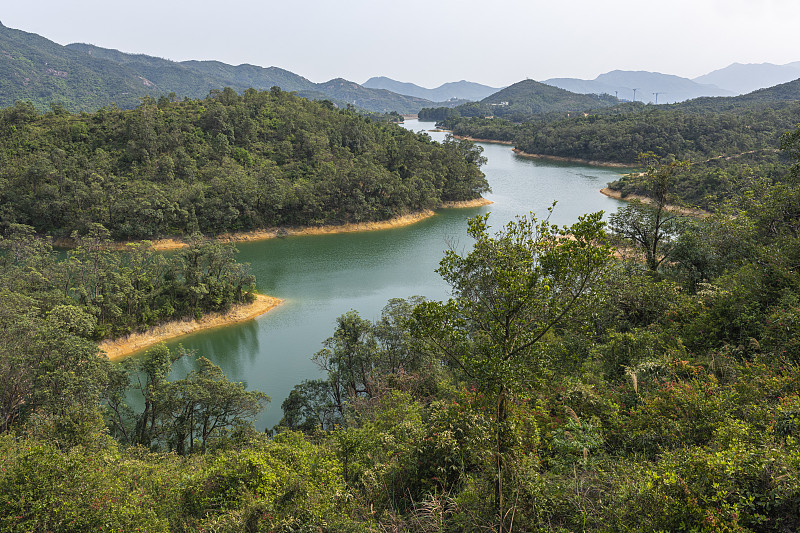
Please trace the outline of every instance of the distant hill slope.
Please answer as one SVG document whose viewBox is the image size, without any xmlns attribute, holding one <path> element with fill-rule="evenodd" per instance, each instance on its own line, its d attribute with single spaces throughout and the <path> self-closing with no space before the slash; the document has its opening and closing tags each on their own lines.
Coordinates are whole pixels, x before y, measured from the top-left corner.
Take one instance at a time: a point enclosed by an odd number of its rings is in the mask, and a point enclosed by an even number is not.
<svg viewBox="0 0 800 533">
<path fill-rule="evenodd" d="M 378 112 L 385 112 L 396 111 L 400 113 L 416 113 L 421 109 L 433 103 L 429 100 L 402 95 L 383 89 L 369 89 L 358 84 L 341 78 L 315 85 L 315 90 L 338 100 L 351 104 L 356 107 Z M 305 96 L 304 91 L 299 91 L 300 96 Z"/>
<path fill-rule="evenodd" d="M 459 99 L 473 101 L 479 101 L 502 89 L 464 80 L 446 83 L 434 89 L 428 89 L 412 83 L 400 82 L 387 77 L 372 77 L 361 86 L 368 88 L 379 89 L 385 89 L 399 94 L 417 97 L 436 102 L 442 102 L 454 99 Z"/>
<path fill-rule="evenodd" d="M 789 82 L 758 90 L 740 96 L 717 98 L 699 98 L 677 104 L 673 107 L 686 111 L 695 112 L 712 112 L 745 111 L 766 108 L 778 108 L 786 104 L 800 101 L 800 78 Z"/>
<path fill-rule="evenodd" d="M 710 83 L 727 89 L 738 95 L 749 93 L 758 89 L 770 87 L 800 78 L 800 62 L 794 62 L 783 65 L 777 65 L 769 63 L 753 64 L 746 64 L 734 63 L 725 68 L 716 70 L 693 80 L 699 83 Z"/>
<path fill-rule="evenodd" d="M 196 61 L 176 62 L 140 54 L 131 54 L 81 43 L 62 46 L 38 35 L 5 27 L 0 24 L 0 107 L 9 107 L 19 100 L 31 101 L 38 109 L 48 109 L 52 102 L 60 103 L 69 111 L 92 111 L 112 104 L 124 109 L 136 107 L 144 96 L 158 97 L 173 92 L 180 97 L 204 97 L 213 89 L 232 88 L 240 92 L 248 88 L 263 90 L 276 86 L 312 99 L 328 99 L 341 106 L 350 104 L 369 111 L 382 112 L 416 113 L 423 107 L 435 105 L 432 101 L 394 93 L 386 90 L 364 88 L 355 83 L 339 79 L 317 84 L 289 71 L 275 67 L 264 68 L 252 65 L 234 66 L 214 61 Z"/>
<path fill-rule="evenodd" d="M 247 64 L 235 66 L 216 61 L 188 61 L 177 63 L 148 56 L 127 54 L 90 45 L 67 45 L 90 53 L 145 72 L 164 89 L 183 96 L 203 97 L 212 89 L 230 87 L 240 92 L 252 87 L 258 90 L 266 90 L 276 85 L 287 91 L 296 91 L 299 95 L 312 99 L 329 99 L 340 105 L 349 105 L 375 112 L 415 113 L 424 106 L 432 105 L 431 101 L 407 96 L 384 90 L 368 89 L 348 80 L 336 79 L 318 84 L 289 71 L 275 67 L 266 68 Z"/>
<path fill-rule="evenodd" d="M 60 102 L 69 110 L 95 109 L 115 103 L 121 107 L 134 107 L 142 96 L 159 92 L 159 88 L 150 80 L 135 70 L 105 59 L 89 56 L 77 50 L 71 50 L 38 35 L 6 27 L 0 24 L 0 106 L 7 107 L 20 100 L 30 101 L 39 109 L 47 109 L 51 102 Z"/>
<path fill-rule="evenodd" d="M 584 80 L 572 78 L 556 78 L 545 80 L 543 83 L 565 89 L 573 92 L 585 94 L 608 94 L 617 96 L 621 100 L 634 101 L 634 87 L 636 90 L 636 101 L 648 103 L 656 103 L 656 93 L 658 93 L 658 103 L 674 103 L 705 96 L 731 96 L 735 93 L 710 84 L 702 84 L 687 78 L 654 72 L 640 71 L 628 71 L 616 70 L 601 75 L 593 80 Z"/>
<path fill-rule="evenodd" d="M 482 100 L 481 104 L 495 109 L 497 115 L 503 115 L 514 113 L 536 114 L 554 112 L 575 112 L 614 105 L 618 102 L 613 96 L 588 94 L 579 94 L 531 80 L 524 80 L 495 93 Z"/>
<path fill-rule="evenodd" d="M 245 65 L 234 66 L 215 61 L 193 61 L 177 62 L 140 54 L 130 54 L 89 44 L 75 43 L 65 46 L 71 50 L 75 50 L 95 58 L 108 60 L 136 71 L 140 73 L 163 90 L 190 97 L 205 97 L 211 89 L 220 89 L 227 86 L 240 92 L 250 87 L 262 90 L 277 86 L 287 91 L 311 90 L 315 84 L 305 78 L 291 72 L 275 67 L 264 68 L 252 65 Z"/>
</svg>

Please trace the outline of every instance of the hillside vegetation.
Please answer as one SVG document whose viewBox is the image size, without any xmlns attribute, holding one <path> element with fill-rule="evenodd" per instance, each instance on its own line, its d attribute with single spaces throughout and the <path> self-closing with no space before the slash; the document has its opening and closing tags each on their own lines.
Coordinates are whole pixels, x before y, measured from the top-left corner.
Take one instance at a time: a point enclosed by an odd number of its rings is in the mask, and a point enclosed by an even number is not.
<svg viewBox="0 0 800 533">
<path fill-rule="evenodd" d="M 375 113 L 415 113 L 423 107 L 433 105 L 431 101 L 377 89 L 369 89 L 345 80 L 337 79 L 322 83 L 314 83 L 301 76 L 277 67 L 265 68 L 247 64 L 235 66 L 215 61 L 192 61 L 176 62 L 141 54 L 131 54 L 81 43 L 62 46 L 38 35 L 0 26 L 0 106 L 7 107 L 23 101 L 30 102 L 39 110 L 49 110 L 52 103 L 72 112 L 92 112 L 111 105 L 124 109 L 136 108 L 145 96 L 156 98 L 174 93 L 180 98 L 203 98 L 211 91 L 230 87 L 240 93 L 248 89 L 267 90 L 274 86 L 312 99 L 329 100 L 342 108 L 352 105 L 359 109 Z"/>
<path fill-rule="evenodd" d="M 9 251 L 1 265 L 4 305 L 0 312 L 0 376 L 4 394 L 0 410 L 0 525 L 8 531 L 96 529 L 166 531 L 533 531 L 688 531 L 785 532 L 800 527 L 800 385 L 798 241 L 800 185 L 797 166 L 783 180 L 743 199 L 740 210 L 695 220 L 664 210 L 681 165 L 650 160 L 644 179 L 658 204 L 630 204 L 611 216 L 607 229 L 596 212 L 563 229 L 523 216 L 492 234 L 487 216 L 470 220 L 471 249 L 445 252 L 438 271 L 453 291 L 449 301 L 392 300 L 374 323 L 352 310 L 342 315 L 314 358 L 322 377 L 298 384 L 281 406 L 285 415 L 271 437 L 252 428 L 252 419 L 268 400 L 266 395 L 227 380 L 213 363 L 200 357 L 187 377 L 169 378 L 170 363 L 188 355 L 158 347 L 122 366 L 110 366 L 85 338 L 93 319 L 66 301 L 44 313 L 36 303 L 47 291 L 38 274 L 48 255 L 33 236 L 3 240 Z M 800 131 L 787 136 L 785 147 L 797 159 Z M 612 242 L 628 259 L 612 259 Z M 141 395 L 144 403 L 127 404 L 131 392 Z M 88 274 L 94 262 L 79 258 Z"/>
<path fill-rule="evenodd" d="M 277 224 L 317 224 L 380 219 L 453 200 L 474 198 L 487 188 L 479 149 L 465 140 L 436 144 L 426 137 L 275 89 L 268 92 L 221 90 L 202 100 L 147 99 L 135 110 L 106 109 L 74 116 L 57 106 L 41 116 L 32 104 L 18 104 L 0 112 L 0 456 L 0 531 L 303 532 L 673 532 L 786 533 L 800 527 L 800 127 L 781 128 L 797 114 L 797 102 L 737 105 L 720 112 L 719 101 L 695 102 L 699 109 L 626 105 L 571 119 L 543 114 L 524 124 L 484 119 L 459 123 L 497 129 L 497 135 L 532 134 L 535 142 L 567 138 L 572 128 L 606 161 L 622 135 L 630 145 L 660 148 L 636 157 L 640 168 L 620 185 L 644 194 L 650 202 L 630 201 L 613 213 L 590 213 L 563 227 L 525 215 L 494 231 L 490 214 L 467 222 L 471 245 L 445 250 L 437 271 L 451 290 L 448 300 L 392 299 L 374 322 L 346 309 L 312 358 L 322 372 L 296 385 L 282 405 L 283 420 L 263 433 L 252 424 L 270 397 L 229 379 L 207 358 L 162 345 L 115 366 L 98 352 L 96 339 L 148 327 L 158 321 L 217 310 L 249 299 L 254 279 L 234 259 L 234 248 L 199 239 L 198 230 L 212 233 Z M 193 246 L 166 257 L 136 243 L 116 252 L 111 239 L 173 234 L 195 235 Z M 684 195 L 706 198 L 720 189 L 713 214 L 696 218 L 670 208 Z M 76 248 L 57 255 L 44 233 L 74 236 Z M 192 371 L 173 376 L 173 362 L 188 358 Z M 716 178 L 725 188 L 701 188 Z"/>
<path fill-rule="evenodd" d="M 523 80 L 499 91 L 478 102 L 471 102 L 454 107 L 424 108 L 419 113 L 420 120 L 442 121 L 447 118 L 452 119 L 459 117 L 481 117 L 490 116 L 515 121 L 525 120 L 534 115 L 553 113 L 562 115 L 610 106 L 617 104 L 617 99 L 608 95 L 579 94 L 531 80 Z"/>
<path fill-rule="evenodd" d="M 788 169 L 788 160 L 779 154 L 782 135 L 800 122 L 800 79 L 737 97 L 700 98 L 677 104 L 655 106 L 638 103 L 626 103 L 567 116 L 562 112 L 532 114 L 512 120 L 482 115 L 471 117 L 459 115 L 458 109 L 438 110 L 435 114 L 439 124 L 460 136 L 511 142 L 518 149 L 528 154 L 564 158 L 587 162 L 620 164 L 636 166 L 640 153 L 651 153 L 659 157 L 692 162 L 690 169 L 682 175 L 677 201 L 707 209 L 733 198 L 742 190 L 752 188 L 756 174 L 778 182 Z M 626 193 L 642 193 L 634 184 L 633 176 L 616 183 L 611 187 Z"/>
<path fill-rule="evenodd" d="M 58 109 L 40 116 L 31 105 L 20 104 L 0 112 L 0 211 L 3 225 L 24 224 L 55 236 L 68 236 L 97 222 L 107 228 L 115 239 L 148 239 L 199 232 L 212 234 L 279 226 L 304 226 L 385 220 L 398 215 L 435 208 L 444 202 L 478 198 L 488 187 L 479 167 L 482 162 L 479 149 L 462 140 L 437 144 L 424 134 L 416 134 L 393 125 L 380 125 L 352 112 L 336 110 L 331 104 L 311 102 L 275 88 L 270 92 L 247 91 L 241 96 L 231 89 L 216 91 L 205 100 L 147 100 L 135 110 L 102 109 L 94 114 L 73 115 Z"/>
</svg>

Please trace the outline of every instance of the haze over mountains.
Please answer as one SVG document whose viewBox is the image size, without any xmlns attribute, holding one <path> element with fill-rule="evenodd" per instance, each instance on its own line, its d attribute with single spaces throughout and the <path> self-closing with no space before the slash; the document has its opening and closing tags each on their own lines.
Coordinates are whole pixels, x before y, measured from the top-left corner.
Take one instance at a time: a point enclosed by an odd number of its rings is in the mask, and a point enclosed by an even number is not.
<svg viewBox="0 0 800 533">
<path fill-rule="evenodd" d="M 630 101 L 638 101 L 648 103 L 673 103 L 704 96 L 733 96 L 734 92 L 709 84 L 703 85 L 689 79 L 677 76 L 653 72 L 615 70 L 598 76 L 593 80 L 583 80 L 572 78 L 555 78 L 546 80 L 542 83 L 559 87 L 574 92 L 588 94 L 608 94 L 616 96 L 621 100 Z"/>
<path fill-rule="evenodd" d="M 760 89 L 788 82 L 800 78 L 800 61 L 781 65 L 777 65 L 769 63 L 753 64 L 745 64 L 735 63 L 726 67 L 701 76 L 694 79 L 697 83 L 712 84 L 726 88 L 737 94 L 745 94 Z"/>
<path fill-rule="evenodd" d="M 693 79 L 655 72 L 614 70 L 600 75 L 593 80 L 586 80 L 575 78 L 553 78 L 545 80 L 542 83 L 580 94 L 609 94 L 623 101 L 633 101 L 635 88 L 635 100 L 647 103 L 676 103 L 700 97 L 735 96 L 785 83 L 800 78 L 800 61 L 783 65 L 776 65 L 768 63 L 756 64 L 734 64 Z M 455 97 L 479 101 L 501 90 L 478 84 L 464 81 L 442 85 L 436 89 L 427 89 L 411 83 L 401 82 L 384 77 L 376 77 L 367 81 L 364 86 L 385 88 L 398 93 L 428 98 L 434 94 L 442 101 Z M 472 92 L 456 92 L 453 88 L 471 87 Z"/>
<path fill-rule="evenodd" d="M 385 89 L 397 93 L 426 99 L 439 102 L 455 99 L 474 101 L 479 101 L 503 89 L 464 80 L 457 82 L 446 83 L 434 89 L 429 89 L 410 83 L 396 81 L 382 76 L 371 78 L 361 85 L 368 88 Z"/>
</svg>

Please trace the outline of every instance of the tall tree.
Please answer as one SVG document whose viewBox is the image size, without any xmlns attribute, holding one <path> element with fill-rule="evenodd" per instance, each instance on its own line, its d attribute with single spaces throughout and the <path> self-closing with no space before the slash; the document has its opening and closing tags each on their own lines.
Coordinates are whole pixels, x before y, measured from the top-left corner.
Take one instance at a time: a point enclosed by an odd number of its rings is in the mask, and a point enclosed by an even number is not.
<svg viewBox="0 0 800 533">
<path fill-rule="evenodd" d="M 467 232 L 476 240 L 471 251 L 463 256 L 451 250 L 446 252 L 438 271 L 452 288 L 453 298 L 445 302 L 425 302 L 415 309 L 415 333 L 428 349 L 442 356 L 462 370 L 467 379 L 495 402 L 494 414 L 495 504 L 501 531 L 506 530 L 506 509 L 504 483 L 506 476 L 506 457 L 510 446 L 507 422 L 510 404 L 529 369 L 542 366 L 537 346 L 558 326 L 579 316 L 588 303 L 591 290 L 604 273 L 610 254 L 603 230 L 602 212 L 584 216 L 572 226 L 560 228 L 545 221 L 523 217 L 511 222 L 495 235 L 489 234 L 488 215 L 470 220 Z"/>
<path fill-rule="evenodd" d="M 648 269 L 655 272 L 671 256 L 680 227 L 679 222 L 684 215 L 672 206 L 670 193 L 679 172 L 686 167 L 686 163 L 664 162 L 652 153 L 640 155 L 640 161 L 646 169 L 641 176 L 648 192 L 649 201 L 645 202 L 635 199 L 610 216 L 609 226 L 612 231 L 644 254 L 645 262 Z"/>
</svg>

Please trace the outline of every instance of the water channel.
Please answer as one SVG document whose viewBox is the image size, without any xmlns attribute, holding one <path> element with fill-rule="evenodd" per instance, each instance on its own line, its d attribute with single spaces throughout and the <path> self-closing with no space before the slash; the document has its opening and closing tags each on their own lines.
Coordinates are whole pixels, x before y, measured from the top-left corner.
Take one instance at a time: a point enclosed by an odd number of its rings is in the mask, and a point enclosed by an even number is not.
<svg viewBox="0 0 800 533">
<path fill-rule="evenodd" d="M 483 167 L 493 191 L 485 196 L 495 204 L 477 208 L 441 210 L 433 217 L 407 227 L 371 232 L 314 236 L 302 236 L 239 244 L 239 260 L 250 263 L 260 292 L 285 299 L 281 306 L 253 321 L 186 336 L 168 344 L 172 347 L 180 344 L 208 358 L 221 367 L 230 380 L 247 382 L 248 388 L 265 391 L 273 400 L 256 422 L 258 429 L 274 426 L 282 416 L 280 405 L 296 383 L 322 375 L 310 358 L 322 347 L 321 343 L 333 333 L 336 318 L 351 309 L 357 310 L 365 319 L 376 320 L 388 299 L 421 295 L 433 299 L 445 299 L 448 295 L 447 287 L 435 272 L 444 250 L 451 246 L 458 250 L 467 249 L 471 243 L 466 234 L 466 219 L 491 211 L 490 226 L 497 228 L 519 215 L 533 212 L 545 217 L 547 207 L 558 201 L 550 221 L 560 224 L 571 224 L 582 214 L 602 210 L 613 213 L 620 203 L 601 194 L 598 190 L 619 176 L 619 170 L 530 159 L 516 156 L 507 145 L 480 143 L 489 162 Z M 173 379 L 183 378 L 193 363 L 185 360 L 177 363 L 173 373 Z M 404 127 L 418 131 L 433 130 L 434 124 L 408 120 Z M 430 132 L 433 140 L 443 140 L 446 133 Z"/>
</svg>

